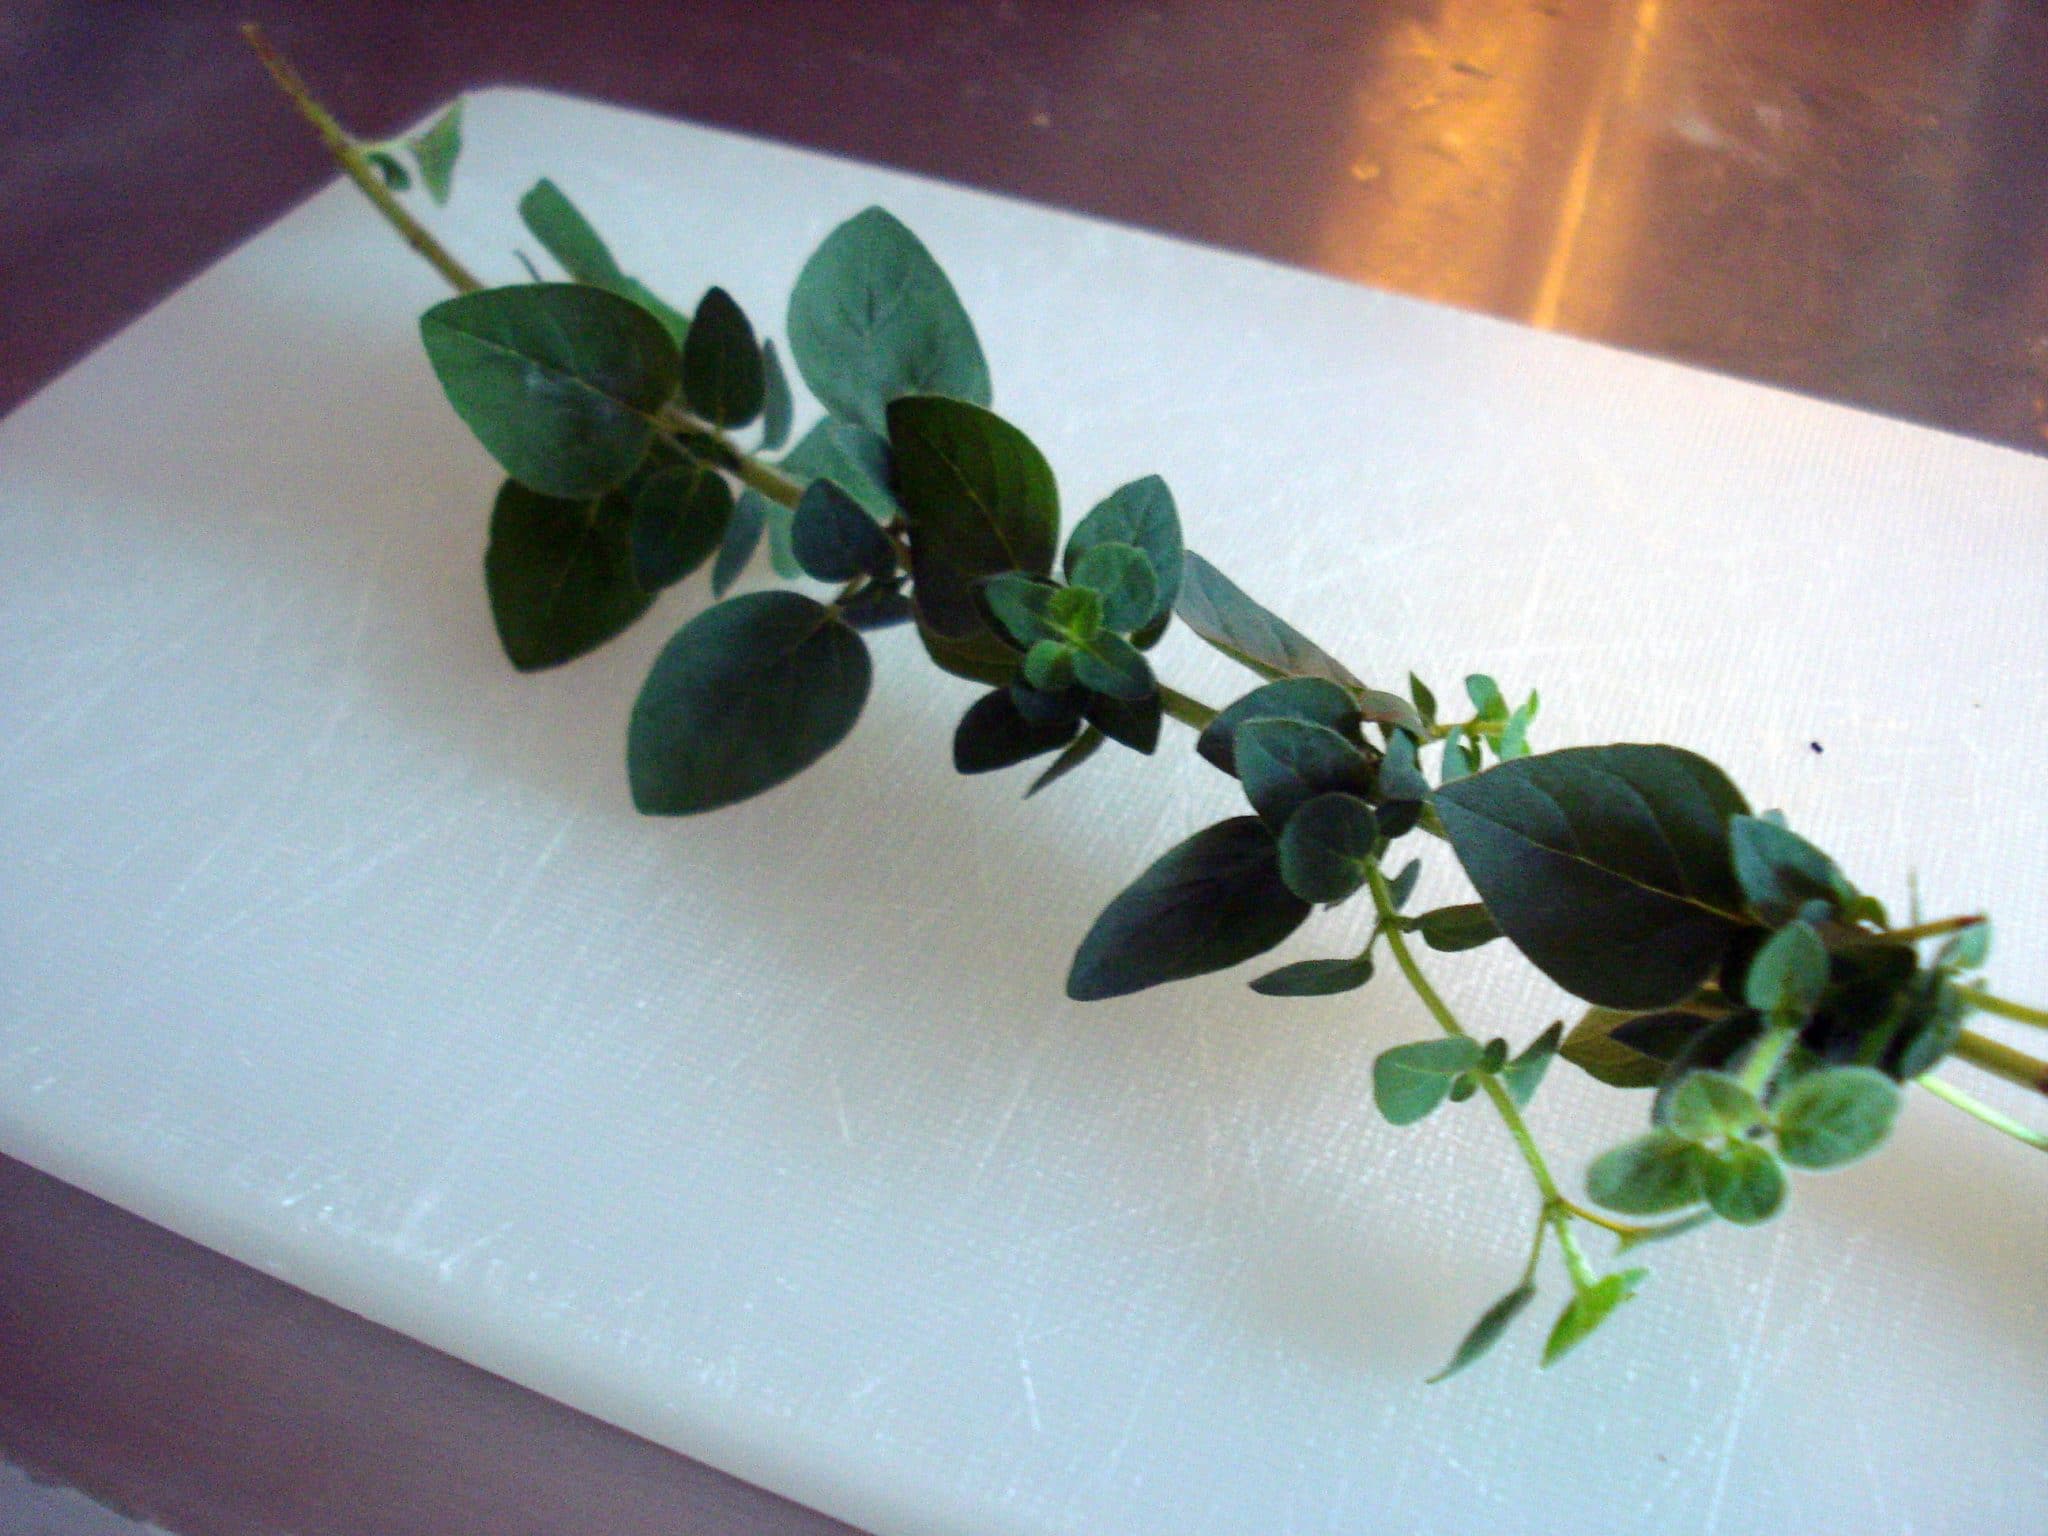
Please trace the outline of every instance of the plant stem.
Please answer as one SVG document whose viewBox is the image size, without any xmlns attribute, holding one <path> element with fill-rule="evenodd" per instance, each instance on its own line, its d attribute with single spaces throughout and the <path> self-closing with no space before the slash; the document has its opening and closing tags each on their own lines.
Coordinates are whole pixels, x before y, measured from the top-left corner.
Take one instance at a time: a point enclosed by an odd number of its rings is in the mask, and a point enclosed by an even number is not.
<svg viewBox="0 0 2048 1536">
<path fill-rule="evenodd" d="M 1917 1079 L 1919 1085 L 1956 1108 L 1978 1119 L 1992 1128 L 2038 1150 L 2048 1151 L 2048 1134 L 2035 1131 L 1950 1084 L 1930 1076 Z"/>
<path fill-rule="evenodd" d="M 2048 1063 L 1994 1039 L 1966 1030 L 1958 1036 L 1952 1054 L 1992 1074 L 2041 1094 L 2048 1095 Z"/>
<path fill-rule="evenodd" d="M 1957 983 L 1953 988 L 1955 994 L 1983 1012 L 2038 1028 L 2048 1028 L 2048 1010 L 2037 1009 L 2002 998 L 1980 987 Z"/>
<path fill-rule="evenodd" d="M 1774 1024 L 1753 1047 L 1738 1076 L 1741 1085 L 1758 1098 L 1762 1098 L 1769 1084 L 1798 1035 L 1799 1024 Z"/>
<path fill-rule="evenodd" d="M 1987 920 L 1981 915 L 1965 915 L 1915 924 L 1909 927 L 1887 930 L 1875 936 L 1888 941 L 1909 943 L 1924 939 L 1949 935 L 1981 926 Z"/>
<path fill-rule="evenodd" d="M 1166 714 L 1199 732 L 1215 719 L 1219 711 L 1162 683 L 1159 688 L 1162 706 Z"/>
<path fill-rule="evenodd" d="M 434 237 L 397 199 L 365 156 L 357 143 L 313 95 L 289 59 L 274 47 L 258 24 L 244 23 L 241 33 L 280 89 L 319 136 L 343 172 L 350 178 L 412 249 L 437 270 L 460 293 L 480 290 L 485 285 Z"/>
<path fill-rule="evenodd" d="M 1581 1210 L 1563 1195 L 1519 1108 L 1495 1076 L 1481 1075 L 1478 1082 L 1509 1132 L 1541 1195 L 1545 1215 L 1557 1234 L 1561 1252 L 1576 1289 L 1583 1293 L 1597 1278 L 1570 1225 Z M 1407 982 L 1447 1036 L 1473 1039 L 1422 971 L 1399 926 L 1398 915 L 1383 873 L 1376 864 L 1368 866 L 1367 880 L 1388 946 Z"/>
</svg>

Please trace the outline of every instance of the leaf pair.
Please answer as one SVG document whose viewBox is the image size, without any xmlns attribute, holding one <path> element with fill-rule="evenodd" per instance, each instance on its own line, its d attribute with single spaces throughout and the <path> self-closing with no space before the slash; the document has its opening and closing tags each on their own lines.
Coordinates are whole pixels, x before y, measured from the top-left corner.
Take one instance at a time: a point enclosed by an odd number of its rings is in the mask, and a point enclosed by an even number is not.
<svg viewBox="0 0 2048 1536">
<path fill-rule="evenodd" d="M 1553 1024 L 1518 1055 L 1509 1058 L 1506 1041 L 1496 1040 L 1483 1045 L 1469 1036 L 1454 1036 L 1393 1047 L 1375 1059 L 1373 1071 L 1375 1103 L 1383 1117 L 1396 1127 L 1418 1123 L 1445 1102 L 1469 1097 L 1482 1076 L 1496 1077 L 1518 1107 L 1526 1105 L 1535 1094 L 1557 1052 L 1563 1026 Z"/>
</svg>

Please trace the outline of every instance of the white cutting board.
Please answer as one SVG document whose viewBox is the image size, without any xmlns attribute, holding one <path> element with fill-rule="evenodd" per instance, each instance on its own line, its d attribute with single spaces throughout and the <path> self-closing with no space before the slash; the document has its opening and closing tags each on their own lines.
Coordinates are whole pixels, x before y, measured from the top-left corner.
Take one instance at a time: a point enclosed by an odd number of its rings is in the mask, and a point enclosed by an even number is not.
<svg viewBox="0 0 2048 1536">
<path fill-rule="evenodd" d="M 1152 856 L 1235 801 L 1177 731 L 1153 763 L 1114 753 L 1043 798 L 949 774 L 948 732 L 973 690 L 931 672 L 903 634 L 880 642 L 878 695 L 849 746 L 791 788 L 714 818 L 651 823 L 629 810 L 620 744 L 632 691 L 656 647 L 704 599 L 695 584 L 608 653 L 534 679 L 501 663 L 479 585 L 492 468 L 439 399 L 413 330 L 436 280 L 338 187 L 231 256 L 0 426 L 0 1147 L 153 1219 L 465 1358 L 888 1536 L 924 1533 L 2013 1531 L 2048 1527 L 2044 1161 L 1923 1100 L 1873 1164 L 1801 1185 L 1789 1219 L 1657 1250 L 1646 1294 L 1567 1366 L 1532 1370 L 1540 1322 L 1454 1386 L 1420 1384 L 1519 1264 L 1531 1199 L 1499 1127 L 1476 1105 L 1396 1133 L 1369 1110 L 1370 1058 L 1428 1025 L 1394 981 L 1327 1004 L 1258 1001 L 1232 976 L 1084 1009 L 1060 996 L 1066 955 L 1096 909 Z M 1546 695 L 1538 744 L 1672 739 L 1705 751 L 1893 899 L 1914 869 L 1931 910 L 1992 909 L 2010 991 L 2046 998 L 2048 462 L 1125 230 L 695 128 L 520 90 L 476 97 L 449 239 L 509 281 L 517 193 L 552 173 L 608 233 L 627 267 L 684 302 L 717 280 L 773 328 L 801 258 L 843 216 L 879 200 L 924 234 L 982 326 L 1003 408 L 1045 445 L 1074 515 L 1117 482 L 1158 469 L 1176 486 L 1193 544 L 1376 682 L 1417 667 L 1448 697 L 1472 668 Z M 1566 1006 L 1508 954 L 1436 964 L 1476 1026 L 1525 1038 Z M 1532 1118 L 1569 1166 L 1637 1126 L 1644 1105 L 1560 1069 Z M 1183 688 L 1221 702 L 1251 680 L 1178 640 L 1163 665 Z M 1335 954 L 1357 931 L 1342 913 L 1284 951 Z"/>
</svg>

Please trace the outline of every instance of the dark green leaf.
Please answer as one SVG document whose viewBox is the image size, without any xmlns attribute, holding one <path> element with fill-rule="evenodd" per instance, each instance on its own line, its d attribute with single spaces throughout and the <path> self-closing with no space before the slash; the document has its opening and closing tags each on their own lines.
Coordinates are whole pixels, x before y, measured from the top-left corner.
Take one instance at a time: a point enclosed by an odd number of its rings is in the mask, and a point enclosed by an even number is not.
<svg viewBox="0 0 2048 1536">
<path fill-rule="evenodd" d="M 682 350 L 682 389 L 690 408 L 719 428 L 743 427 L 761 413 L 766 395 L 765 363 L 752 326 L 736 302 L 722 288 L 712 287 L 700 301 Z"/>
<path fill-rule="evenodd" d="M 1007 572 L 991 578 L 982 589 L 983 600 L 998 629 L 1021 646 L 1028 647 L 1047 641 L 1063 645 L 1068 638 L 1052 611 L 1057 589 L 1043 581 L 1019 573 Z"/>
<path fill-rule="evenodd" d="M 1136 702 L 1156 696 L 1157 686 L 1148 662 L 1133 644 L 1114 633 L 1103 631 L 1074 650 L 1074 677 L 1084 688 L 1114 699 Z"/>
<path fill-rule="evenodd" d="M 1243 721 L 1233 733 L 1233 755 L 1238 776 L 1253 807 L 1277 830 L 1284 827 L 1296 809 L 1317 796 L 1334 792 L 1363 797 L 1373 788 L 1373 767 L 1358 748 L 1330 728 L 1298 719 L 1272 718 Z"/>
<path fill-rule="evenodd" d="M 1086 691 L 1083 696 L 1083 708 L 1086 719 L 1106 736 L 1143 755 L 1149 755 L 1157 749 L 1164 709 L 1157 689 L 1140 699 L 1128 700 L 1093 691 Z"/>
<path fill-rule="evenodd" d="M 1262 607 L 1202 557 L 1189 550 L 1185 555 L 1181 590 L 1174 606 L 1180 618 L 1209 644 L 1268 679 L 1315 676 L 1329 680 L 1354 693 L 1364 688 L 1357 678 L 1333 658 L 1283 620 Z"/>
<path fill-rule="evenodd" d="M 926 625 L 941 635 L 962 639 L 983 628 L 974 590 L 986 577 L 1009 571 L 1048 577 L 1058 537 L 1059 507 L 1053 473 L 1036 447 L 1017 429 L 991 413 L 960 401 L 929 396 L 896 399 L 888 412 L 897 488 L 910 529 L 916 597 Z"/>
<path fill-rule="evenodd" d="M 893 471 L 888 441 L 863 428 L 827 418 L 814 425 L 780 463 L 784 470 L 798 479 L 829 478 L 854 497 L 880 524 L 888 524 L 903 512 L 892 491 Z"/>
<path fill-rule="evenodd" d="M 1114 542 L 1097 543 L 1071 568 L 1070 579 L 1076 588 L 1088 590 L 1101 597 L 1102 624 L 1116 633 L 1128 634 L 1149 622 L 1157 608 L 1158 583 L 1149 557 L 1135 546 Z"/>
<path fill-rule="evenodd" d="M 1352 695 L 1336 684 L 1321 678 L 1293 678 L 1263 684 L 1224 708 L 1201 733 L 1197 743 L 1198 754 L 1227 773 L 1236 774 L 1233 744 L 1236 730 L 1248 720 L 1269 718 L 1300 720 L 1330 728 L 1355 746 L 1363 746 L 1360 710 Z"/>
<path fill-rule="evenodd" d="M 657 658 L 634 706 L 628 739 L 628 770 L 635 805 L 645 814 L 695 814 L 752 797 L 796 775 L 840 742 L 858 718 L 871 684 L 871 666 L 865 643 L 822 604 L 794 592 L 769 590 L 728 599 L 697 616 L 682 628 Z"/>
<path fill-rule="evenodd" d="M 1043 692 L 1031 686 L 1026 680 L 1019 678 L 1010 682 L 1008 690 L 1021 715 L 1033 723 L 1079 724 L 1086 694 L 1077 688 L 1055 693 Z"/>
<path fill-rule="evenodd" d="M 1389 905 L 1398 913 L 1404 908 L 1420 878 L 1421 868 L 1419 860 L 1411 859 L 1388 882 Z"/>
<path fill-rule="evenodd" d="M 1526 1107 L 1536 1093 L 1560 1047 L 1563 1035 L 1563 1022 L 1557 1021 L 1550 1026 L 1519 1054 L 1499 1069 L 1498 1075 L 1503 1087 L 1518 1107 Z"/>
<path fill-rule="evenodd" d="M 1438 1107 L 1451 1092 L 1456 1079 L 1481 1063 L 1483 1048 L 1469 1037 L 1448 1037 L 1394 1047 L 1378 1055 L 1373 1066 L 1374 1098 L 1381 1115 L 1396 1127 L 1419 1122 Z"/>
<path fill-rule="evenodd" d="M 1059 636 L 1079 643 L 1093 640 L 1103 629 L 1103 600 L 1095 591 L 1082 587 L 1055 588 L 1046 613 L 1054 625 Z"/>
<path fill-rule="evenodd" d="M 653 433 L 652 417 L 676 391 L 680 364 L 674 344 L 659 323 L 636 305 L 596 288 L 565 284 L 532 284 L 485 290 L 448 299 L 428 310 L 421 320 L 422 339 L 440 383 L 458 413 L 511 477 L 546 495 L 573 498 L 595 495 L 625 479 L 645 455 Z"/>
<path fill-rule="evenodd" d="M 1601 1154 L 1589 1168 L 1585 1182 L 1592 1200 L 1620 1213 L 1632 1215 L 1658 1215 L 1699 1203 L 1705 1197 L 1702 1182 L 1702 1150 L 1693 1142 L 1666 1130 L 1654 1130 Z"/>
<path fill-rule="evenodd" d="M 1066 545 L 1064 570 L 1072 581 L 1081 558 L 1099 545 L 1116 543 L 1133 546 L 1144 552 L 1153 568 L 1155 587 L 1152 611 L 1132 629 L 1161 623 L 1170 615 L 1180 588 L 1185 554 L 1176 506 L 1166 483 L 1156 474 L 1130 483 L 1112 493 L 1089 512 L 1074 529 Z"/>
<path fill-rule="evenodd" d="M 1804 921 L 1793 921 L 1774 932 L 1752 959 L 1745 974 L 1744 999 L 1752 1007 L 1767 1014 L 1804 1018 L 1812 1013 L 1826 987 L 1829 974 L 1829 955 L 1816 930 Z"/>
<path fill-rule="evenodd" d="M 745 570 L 756 552 L 772 503 L 760 493 L 746 488 L 738 497 L 712 570 L 711 587 L 714 596 L 722 597 Z"/>
<path fill-rule="evenodd" d="M 915 616 L 914 604 L 896 585 L 870 586 L 856 594 L 841 606 L 841 616 L 844 622 L 856 630 L 866 632 L 894 627 L 912 622 Z"/>
<path fill-rule="evenodd" d="M 409 191 L 412 184 L 412 176 L 401 160 L 388 148 L 377 147 L 364 150 L 364 158 L 376 172 L 386 187 L 400 193 Z"/>
<path fill-rule="evenodd" d="M 997 690 L 984 696 L 968 709 L 958 725 L 953 742 L 953 760 L 956 771 L 966 776 L 1003 769 L 1063 747 L 1078 733 L 1079 721 L 1036 721 L 1025 718 L 1009 690 Z"/>
<path fill-rule="evenodd" d="M 1788 1185 L 1783 1167 L 1769 1150 L 1749 1141 L 1738 1141 L 1705 1158 L 1702 1165 L 1702 1183 L 1710 1208 L 1723 1219 L 1739 1225 L 1755 1225 L 1769 1220 L 1782 1206 Z"/>
<path fill-rule="evenodd" d="M 896 554 L 889 538 L 868 514 L 837 482 L 819 479 L 806 486 L 795 509 L 791 533 L 792 553 L 806 573 L 822 582 L 845 583 L 863 575 L 878 582 L 896 572 Z"/>
<path fill-rule="evenodd" d="M 762 436 L 757 450 L 764 453 L 778 451 L 788 440 L 794 424 L 794 403 L 789 384 L 773 341 L 764 339 L 761 349 L 764 383 L 762 411 Z"/>
<path fill-rule="evenodd" d="M 1900 1105 L 1900 1090 L 1882 1073 L 1869 1067 L 1853 1066 L 1814 1071 L 1795 1080 L 1780 1096 L 1775 1106 L 1779 1147 L 1786 1161 L 1806 1169 L 1828 1169 L 1855 1161 L 1876 1148 L 1888 1136 Z"/>
<path fill-rule="evenodd" d="M 1382 800 L 1390 802 L 1418 802 L 1426 800 L 1432 790 L 1418 763 L 1414 739 L 1403 730 L 1390 736 L 1377 779 L 1377 790 Z"/>
<path fill-rule="evenodd" d="M 1250 983 L 1251 989 L 1260 995 L 1279 997 L 1314 997 L 1340 994 L 1364 986 L 1373 975 L 1373 964 L 1368 955 L 1350 959 L 1305 960 L 1287 965 L 1257 978 Z"/>
<path fill-rule="evenodd" d="M 1306 902 L 1335 903 L 1347 899 L 1365 883 L 1379 834 L 1371 806 L 1350 794 L 1332 793 L 1315 796 L 1300 805 L 1286 821 L 1280 840 L 1280 868 L 1287 887 Z"/>
<path fill-rule="evenodd" d="M 1425 726 L 1433 729 L 1437 721 L 1438 704 L 1434 693 L 1412 671 L 1409 676 L 1410 694 L 1419 717 Z"/>
<path fill-rule="evenodd" d="M 1559 985 L 1590 1002 L 1617 1008 L 1651 1009 L 1689 996 L 1711 974 L 1731 940 L 1747 924 L 1728 858 L 1726 821 L 1745 809 L 1739 794 L 1716 767 L 1692 753 L 1663 746 L 1621 745 L 1567 750 L 1513 761 L 1436 790 L 1433 800 L 1447 835 L 1484 903 L 1517 948 Z"/>
<path fill-rule="evenodd" d="M 1525 1282 L 1497 1300 L 1485 1311 L 1467 1334 L 1446 1366 L 1428 1379 L 1427 1384 L 1437 1384 L 1477 1361 L 1491 1350 L 1513 1322 L 1538 1293 L 1533 1282 Z"/>
<path fill-rule="evenodd" d="M 1040 640 L 1026 651 L 1022 673 L 1030 685 L 1042 691 L 1055 693 L 1073 687 L 1075 682 L 1074 652 L 1068 644 L 1054 640 Z"/>
<path fill-rule="evenodd" d="M 1595 1007 L 1589 1010 L 1567 1035 L 1560 1049 L 1566 1059 L 1605 1085 L 1620 1088 L 1651 1088 L 1661 1081 L 1669 1062 L 1613 1038 L 1616 1027 L 1640 1015 Z"/>
<path fill-rule="evenodd" d="M 1735 816 L 1729 824 L 1731 861 L 1741 891 L 1757 917 L 1773 928 L 1790 922 L 1806 902 L 1818 899 L 1837 907 L 1853 894 L 1835 862 L 1814 845 L 1776 822 L 1757 817 Z"/>
<path fill-rule="evenodd" d="M 545 497 L 511 480 L 502 487 L 494 506 L 485 561 L 486 582 L 496 629 L 509 661 L 522 672 L 563 664 L 598 647 L 635 622 L 648 609 L 652 598 L 635 582 L 630 541 L 631 508 L 622 495 L 613 492 L 593 501 L 569 501 Z"/>
<path fill-rule="evenodd" d="M 1287 890 L 1279 875 L 1276 841 L 1256 817 L 1239 817 L 1206 828 L 1165 854 L 1105 909 L 1082 942 L 1067 980 L 1068 995 L 1079 1001 L 1099 1000 L 1137 992 L 1156 985 L 1223 969 L 1271 949 L 1301 925 L 1311 909 Z"/>
<path fill-rule="evenodd" d="M 1642 1269 L 1632 1269 L 1604 1277 L 1588 1290 L 1576 1296 L 1559 1317 L 1546 1342 L 1542 1364 L 1546 1368 L 1561 1358 L 1597 1328 L 1623 1303 L 1632 1297 L 1648 1272 Z"/>
<path fill-rule="evenodd" d="M 1724 1070 L 1738 1061 L 1760 1037 L 1764 1029 L 1756 1013 L 1745 1011 L 1715 1016 L 1707 1013 L 1692 1023 L 1683 1010 L 1639 1017 L 1617 1030 L 1617 1038 L 1638 1048 L 1669 1049 L 1675 1039 L 1677 1047 L 1652 1103 L 1652 1123 L 1667 1124 L 1678 1092 L 1694 1073 Z"/>
<path fill-rule="evenodd" d="M 1421 914 L 1416 920 L 1416 930 L 1431 949 L 1443 952 L 1461 952 L 1482 946 L 1500 936 L 1499 928 L 1483 905 L 1474 903 L 1448 906 Z"/>
<path fill-rule="evenodd" d="M 1475 718 L 1483 722 L 1505 722 L 1510 712 L 1494 679 L 1484 674 L 1473 674 L 1464 679 L 1467 692 L 1475 711 Z"/>
<path fill-rule="evenodd" d="M 1033 782 L 1024 795 L 1027 799 L 1045 789 L 1082 765 L 1099 750 L 1106 738 L 1103 732 L 1091 725 L 1084 730 Z"/>
<path fill-rule="evenodd" d="M 406 141 L 419 167 L 422 183 L 435 205 L 446 205 L 451 194 L 454 171 L 462 146 L 463 101 L 457 100 L 425 130 Z"/>
<path fill-rule="evenodd" d="M 833 231 L 803 267 L 792 295 L 786 329 L 794 360 L 812 392 L 831 414 L 883 433 L 887 408 L 904 395 L 934 395 L 986 406 L 992 398 L 988 370 L 975 332 L 949 280 L 916 236 L 885 210 L 870 207 Z"/>
<path fill-rule="evenodd" d="M 701 465 L 684 463 L 657 471 L 638 482 L 633 501 L 632 546 L 636 580 L 649 592 L 658 591 L 688 576 L 721 547 L 734 510 L 734 499 L 722 476 Z"/>
</svg>

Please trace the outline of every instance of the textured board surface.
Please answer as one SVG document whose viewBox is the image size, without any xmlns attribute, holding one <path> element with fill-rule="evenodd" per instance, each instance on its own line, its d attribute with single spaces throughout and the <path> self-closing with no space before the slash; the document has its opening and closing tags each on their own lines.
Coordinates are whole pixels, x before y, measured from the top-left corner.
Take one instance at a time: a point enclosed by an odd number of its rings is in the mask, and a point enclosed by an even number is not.
<svg viewBox="0 0 2048 1536">
<path fill-rule="evenodd" d="M 1529 1333 L 1454 1387 L 1421 1386 L 1472 1314 L 1513 1279 L 1529 1203 L 1502 1132 L 1475 1107 L 1396 1133 L 1369 1113 L 1371 1056 L 1427 1024 L 1392 983 L 1329 1003 L 1258 1001 L 1232 976 L 1084 1009 L 1058 994 L 1068 951 L 1098 906 L 1160 848 L 1232 806 L 1230 786 L 1173 739 L 1153 764 L 1120 753 L 1026 805 L 1016 782 L 952 778 L 945 743 L 972 689 L 932 673 L 904 635 L 883 640 L 869 717 L 824 768 L 748 808 L 677 824 L 635 818 L 620 768 L 625 710 L 654 648 L 702 598 L 695 585 L 598 658 L 521 680 L 498 657 L 479 583 L 492 469 L 440 401 L 414 335 L 434 280 L 338 187 L 227 259 L 0 427 L 0 1147 L 160 1222 L 519 1381 L 887 1535 L 1625 1529 L 1646 1533 L 2020 1529 L 2048 1524 L 2048 1344 L 2038 1158 L 1922 1101 L 1884 1158 L 1801 1186 L 1789 1220 L 1656 1253 L 1654 1284 L 1592 1349 L 1538 1377 Z M 1040 439 L 1074 514 L 1123 479 L 1164 471 L 1197 547 L 1376 682 L 1416 667 L 1447 696 L 1472 668 L 1545 693 L 1538 745 L 1664 738 L 1702 749 L 1884 896 L 1996 915 L 2007 991 L 2048 995 L 2048 804 L 2029 770 L 2048 753 L 2048 463 L 1779 394 L 987 197 L 564 99 L 504 90 L 476 98 L 449 238 L 510 281 L 517 193 L 551 173 L 604 227 L 628 268 L 681 300 L 724 283 L 772 330 L 800 259 L 838 219 L 879 200 L 920 231 L 954 277 L 991 353 L 999 407 Z M 1437 967 L 1477 1023 L 1524 1039 L 1569 1005 L 1492 950 Z M 1569 1165 L 1636 1125 L 1643 1106 L 1560 1071 L 1533 1120 Z M 1249 680 L 1178 638 L 1163 651 L 1172 681 L 1219 702 Z M 1349 912 L 1311 927 L 1285 958 L 1356 941 Z"/>
</svg>

